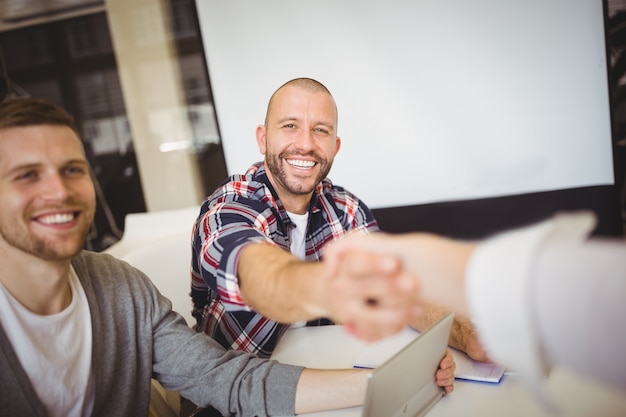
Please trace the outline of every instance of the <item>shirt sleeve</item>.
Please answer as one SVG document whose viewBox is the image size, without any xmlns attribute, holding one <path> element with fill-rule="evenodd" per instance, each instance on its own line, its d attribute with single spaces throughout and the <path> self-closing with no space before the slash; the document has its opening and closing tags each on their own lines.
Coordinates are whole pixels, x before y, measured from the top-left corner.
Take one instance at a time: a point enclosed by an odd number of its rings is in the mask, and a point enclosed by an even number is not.
<svg viewBox="0 0 626 417">
<path fill-rule="evenodd" d="M 549 365 L 544 354 L 534 296 L 537 268 L 537 259 L 546 245 L 558 245 L 569 247 L 581 244 L 595 224 L 595 218 L 591 213 L 562 214 L 538 224 L 504 233 L 489 239 L 479 245 L 469 262 L 466 279 L 466 295 L 471 317 L 477 326 L 482 342 L 493 360 L 521 373 L 532 382 L 534 387 L 546 375 Z"/>
<path fill-rule="evenodd" d="M 545 357 L 550 364 L 567 368 L 587 377 L 612 385 L 626 393 L 626 362 L 621 359 L 626 349 L 626 332 L 623 327 L 626 314 L 626 245 L 623 239 L 612 239 L 606 237 L 591 239 L 578 245 L 566 246 L 548 242 L 537 259 L 537 266 L 531 295 L 537 318 L 537 331 Z"/>
<path fill-rule="evenodd" d="M 272 210 L 250 199 L 237 200 L 215 204 L 203 215 L 197 221 L 194 232 L 194 243 L 192 271 L 192 291 L 202 291 L 208 288 L 218 293 L 222 302 L 227 310 L 248 310 L 241 297 L 237 273 L 239 257 L 244 247 L 249 244 L 260 242 L 275 245 L 270 236 L 277 221 Z"/>
<path fill-rule="evenodd" d="M 332 187 L 332 193 L 327 196 L 328 199 L 332 199 L 333 203 L 337 207 L 336 211 L 344 217 L 341 227 L 335 226 L 333 219 L 328 219 L 329 226 L 333 231 L 334 236 L 341 236 L 346 233 L 359 232 L 376 232 L 380 230 L 377 222 L 372 212 L 366 204 L 355 195 L 344 188 L 339 186 Z M 323 199 L 320 200 L 322 205 L 328 204 Z M 331 212 L 327 208 L 326 212 Z"/>
</svg>

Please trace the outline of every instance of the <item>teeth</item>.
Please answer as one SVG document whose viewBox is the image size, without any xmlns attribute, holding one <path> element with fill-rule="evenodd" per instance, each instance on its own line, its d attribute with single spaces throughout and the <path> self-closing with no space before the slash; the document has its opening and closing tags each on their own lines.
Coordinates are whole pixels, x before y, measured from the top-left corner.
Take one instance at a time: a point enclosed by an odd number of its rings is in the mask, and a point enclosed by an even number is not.
<svg viewBox="0 0 626 417">
<path fill-rule="evenodd" d="M 48 225 L 66 223 L 72 221 L 74 217 L 72 214 L 53 214 L 55 215 L 50 215 L 42 217 L 40 220 L 43 223 Z"/>
<path fill-rule="evenodd" d="M 315 163 L 314 161 L 310 161 L 294 159 L 287 159 L 287 162 L 291 165 L 296 167 L 305 168 L 309 168 L 314 167 Z"/>
</svg>

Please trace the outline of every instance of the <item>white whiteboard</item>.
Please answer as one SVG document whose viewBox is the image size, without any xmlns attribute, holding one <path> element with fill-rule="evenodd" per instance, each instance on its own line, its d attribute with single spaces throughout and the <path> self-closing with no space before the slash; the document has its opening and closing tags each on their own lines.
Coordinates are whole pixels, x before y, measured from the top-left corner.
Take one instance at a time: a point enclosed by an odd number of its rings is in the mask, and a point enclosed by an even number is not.
<svg viewBox="0 0 626 417">
<path fill-rule="evenodd" d="M 314 78 L 328 86 L 339 107 L 339 134 L 343 143 L 329 176 L 335 184 L 343 185 L 364 200 L 372 208 L 379 208 L 519 194 L 614 183 L 602 0 L 316 0 L 197 0 L 200 25 L 229 174 L 240 173 L 262 158 L 255 143 L 255 126 L 263 123 L 268 98 L 284 81 L 303 76 Z"/>
</svg>

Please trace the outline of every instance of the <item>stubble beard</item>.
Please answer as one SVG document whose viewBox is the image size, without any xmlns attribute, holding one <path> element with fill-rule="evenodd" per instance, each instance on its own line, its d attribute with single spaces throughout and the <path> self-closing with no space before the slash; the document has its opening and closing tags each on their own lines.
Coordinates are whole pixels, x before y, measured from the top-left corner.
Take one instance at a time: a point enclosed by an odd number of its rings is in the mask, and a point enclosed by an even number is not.
<svg viewBox="0 0 626 417">
<path fill-rule="evenodd" d="M 265 160 L 268 169 L 272 176 L 279 184 L 285 190 L 295 195 L 305 195 L 311 193 L 320 182 L 326 178 L 332 166 L 332 162 L 320 157 L 313 153 L 305 155 L 299 154 L 271 154 L 267 153 Z M 313 156 L 320 168 L 319 172 L 313 184 L 309 186 L 305 186 L 296 180 L 290 182 L 283 167 L 284 160 L 296 156 Z"/>
<path fill-rule="evenodd" d="M 14 226 L 0 230 L 0 238 L 10 246 L 20 251 L 44 260 L 51 261 L 57 261 L 70 259 L 82 250 L 89 232 L 89 226 L 83 227 L 83 230 L 74 232 L 68 239 L 76 239 L 75 247 L 68 250 L 67 245 L 63 245 L 63 249 L 60 249 L 58 244 L 51 242 L 44 238 L 32 234 L 27 231 L 25 232 Z M 78 238 L 73 236 L 79 234 Z"/>
</svg>

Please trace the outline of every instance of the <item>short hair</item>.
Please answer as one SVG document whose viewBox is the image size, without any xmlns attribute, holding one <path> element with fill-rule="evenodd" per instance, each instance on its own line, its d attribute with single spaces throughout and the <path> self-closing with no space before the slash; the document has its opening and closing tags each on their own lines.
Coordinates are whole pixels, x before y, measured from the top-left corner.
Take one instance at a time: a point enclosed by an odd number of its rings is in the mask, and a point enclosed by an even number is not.
<svg viewBox="0 0 626 417">
<path fill-rule="evenodd" d="M 18 98 L 10 98 L 0 102 L 0 129 L 15 127 L 21 127 L 43 125 L 51 125 L 66 126 L 70 128 L 80 137 L 73 116 L 58 105 L 44 99 L 24 97 Z"/>
<path fill-rule="evenodd" d="M 289 86 L 293 86 L 315 92 L 324 92 L 332 96 L 329 90 L 323 84 L 316 80 L 309 78 L 302 77 L 304 78 L 298 78 L 288 81 L 278 88 L 277 91 L 285 87 Z"/>
<path fill-rule="evenodd" d="M 267 125 L 268 116 L 269 114 L 276 94 L 285 87 L 292 86 L 303 89 L 313 92 L 322 92 L 328 94 L 331 98 L 333 97 L 329 90 L 323 84 L 316 80 L 310 78 L 303 77 L 299 78 L 296 78 L 288 81 L 279 87 L 272 95 L 269 100 L 266 112 L 265 124 Z M 335 109 L 337 114 L 336 104 Z"/>
</svg>

